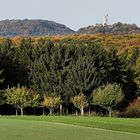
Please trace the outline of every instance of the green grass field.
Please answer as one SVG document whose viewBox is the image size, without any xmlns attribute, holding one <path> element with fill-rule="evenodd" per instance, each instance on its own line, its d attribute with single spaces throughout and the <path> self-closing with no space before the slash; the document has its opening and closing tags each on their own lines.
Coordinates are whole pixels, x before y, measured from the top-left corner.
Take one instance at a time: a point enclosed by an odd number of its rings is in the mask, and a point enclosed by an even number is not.
<svg viewBox="0 0 140 140">
<path fill-rule="evenodd" d="M 0 117 L 0 139 L 3 140 L 140 140 L 140 119 L 126 119 L 98 117 L 74 117 L 54 116 L 50 116 L 42 117 L 44 116 L 34 117 L 25 116 L 23 117 L 17 117 L 13 116 L 11 117 Z"/>
</svg>

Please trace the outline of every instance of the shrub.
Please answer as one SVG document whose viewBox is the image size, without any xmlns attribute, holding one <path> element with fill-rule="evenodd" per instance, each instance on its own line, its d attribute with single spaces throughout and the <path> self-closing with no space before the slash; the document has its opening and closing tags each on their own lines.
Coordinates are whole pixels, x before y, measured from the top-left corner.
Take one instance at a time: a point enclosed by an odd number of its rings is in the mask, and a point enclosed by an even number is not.
<svg viewBox="0 0 140 140">
<path fill-rule="evenodd" d="M 122 117 L 131 117 L 136 118 L 140 117 L 140 98 L 137 99 L 133 101 L 135 102 L 130 103 L 125 112 L 120 115 Z"/>
</svg>

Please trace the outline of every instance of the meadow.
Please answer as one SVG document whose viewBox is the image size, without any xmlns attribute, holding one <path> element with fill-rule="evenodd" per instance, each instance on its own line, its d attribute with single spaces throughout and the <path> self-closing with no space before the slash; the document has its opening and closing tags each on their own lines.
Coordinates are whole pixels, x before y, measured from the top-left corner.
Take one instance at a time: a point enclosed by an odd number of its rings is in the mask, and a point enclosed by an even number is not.
<svg viewBox="0 0 140 140">
<path fill-rule="evenodd" d="M 2 117 L 1 115 L 0 120 L 0 135 L 2 140 L 116 140 L 120 139 L 121 140 L 139 140 L 140 138 L 140 119 L 129 119 L 117 118 L 97 117 L 83 117 L 61 116 L 37 116 L 39 117 L 31 116 L 18 117 L 14 116 L 6 116 Z"/>
</svg>

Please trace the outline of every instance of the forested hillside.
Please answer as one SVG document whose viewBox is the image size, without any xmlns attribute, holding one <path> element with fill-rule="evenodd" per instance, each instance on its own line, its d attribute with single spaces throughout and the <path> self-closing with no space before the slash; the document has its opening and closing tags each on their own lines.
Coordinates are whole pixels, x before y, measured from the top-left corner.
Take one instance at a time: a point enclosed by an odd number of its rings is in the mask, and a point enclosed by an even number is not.
<svg viewBox="0 0 140 140">
<path fill-rule="evenodd" d="M 120 22 L 116 23 L 112 25 L 108 25 L 104 26 L 101 24 L 97 24 L 96 26 L 92 26 L 84 27 L 78 30 L 77 33 L 84 34 L 95 34 L 99 33 L 104 34 L 129 34 L 136 33 L 140 33 L 140 29 L 137 25 L 133 24 L 124 24 Z"/>
<path fill-rule="evenodd" d="M 48 36 L 59 35 L 78 34 L 119 34 L 127 34 L 140 33 L 140 29 L 137 25 L 133 24 L 124 24 L 119 22 L 112 25 L 103 26 L 102 24 L 98 24 L 94 26 L 90 26 L 82 28 L 81 28 L 77 31 L 75 31 L 69 28 L 62 24 L 57 23 L 53 21 L 43 20 L 30 20 L 26 19 L 24 20 L 6 20 L 0 21 L 0 36 L 14 37 L 15 36 Z"/>
<path fill-rule="evenodd" d="M 6 20 L 0 21 L 0 36 L 8 36 L 10 37 L 20 35 L 25 36 L 29 35 L 30 36 L 41 36 L 54 35 L 58 35 L 71 34 L 75 32 L 64 25 L 60 24 L 59 24 L 53 21 L 43 20 L 28 20 L 24 19 L 26 20 Z"/>
<path fill-rule="evenodd" d="M 105 110 L 109 108 L 105 106 L 100 106 L 99 100 L 94 101 L 98 95 L 97 93 L 107 89 L 107 91 L 113 89 L 116 94 L 119 90 L 120 96 L 117 102 L 113 101 L 113 105 L 111 105 L 111 110 L 124 111 L 126 110 L 125 115 L 133 111 L 137 116 L 140 115 L 139 109 L 140 83 L 140 35 L 139 34 L 131 35 L 71 35 L 67 36 L 39 37 L 15 37 L 10 39 L 8 38 L 0 38 L 0 83 L 1 92 L 0 97 L 0 105 L 1 103 L 0 112 L 2 114 L 14 114 L 14 107 L 18 109 L 19 105 L 16 100 L 13 104 L 13 99 L 19 99 L 28 96 L 23 101 L 28 100 L 24 104 L 20 102 L 20 109 L 30 107 L 29 109 L 45 107 L 49 108 L 51 114 L 58 112 L 58 105 L 63 105 L 63 111 L 60 111 L 60 114 L 72 114 L 75 110 L 75 106 L 81 110 L 81 114 L 85 114 L 82 109 L 94 111 L 96 104 L 97 106 L 96 113 L 102 112 L 105 113 Z M 12 93 L 19 93 L 20 89 L 22 93 L 26 93 L 25 96 L 11 99 Z M 84 101 L 84 108 L 81 109 L 78 104 L 80 99 Z M 55 104 L 47 104 L 51 102 L 55 101 Z M 13 109 L 13 112 L 9 111 Z"/>
</svg>

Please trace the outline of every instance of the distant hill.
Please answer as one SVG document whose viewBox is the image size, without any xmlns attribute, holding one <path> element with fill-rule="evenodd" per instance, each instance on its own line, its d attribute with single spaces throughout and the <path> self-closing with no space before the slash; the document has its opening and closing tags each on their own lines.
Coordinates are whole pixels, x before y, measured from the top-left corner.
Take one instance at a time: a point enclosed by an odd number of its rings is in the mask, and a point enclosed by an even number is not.
<svg viewBox="0 0 140 140">
<path fill-rule="evenodd" d="M 62 24 L 59 24 L 53 21 L 43 20 L 30 20 L 24 19 L 26 20 L 6 20 L 0 21 L 0 36 L 8 36 L 10 37 L 19 35 L 23 35 L 38 36 L 57 35 L 73 34 L 74 32 L 74 31 Z"/>
<path fill-rule="evenodd" d="M 96 26 L 90 26 L 82 28 L 81 28 L 76 32 L 79 34 L 95 34 L 99 33 L 104 34 L 127 34 L 136 33 L 140 33 L 140 29 L 137 25 L 133 24 L 124 24 L 120 22 L 119 22 L 117 23 L 116 23 L 112 25 L 104 26 L 101 24 L 96 24 Z"/>
<path fill-rule="evenodd" d="M 20 35 L 21 36 L 49 36 L 58 35 L 77 34 L 99 34 L 97 33 L 106 34 L 125 34 L 140 33 L 140 29 L 137 25 L 133 24 L 124 24 L 120 22 L 116 23 L 112 25 L 104 26 L 102 24 L 98 24 L 82 28 L 81 28 L 76 32 L 62 24 L 57 23 L 53 21 L 43 20 L 37 19 L 39 20 L 30 20 L 27 19 L 23 20 L 4 20 L 0 21 L 0 36 L 4 36 L 11 37 Z"/>
</svg>

